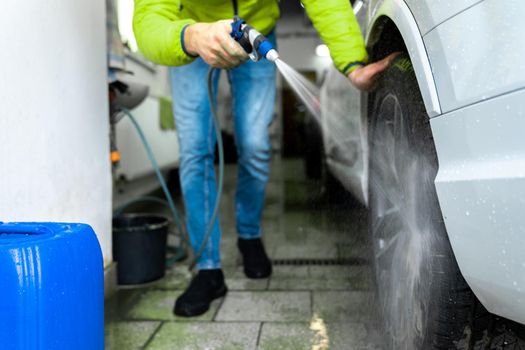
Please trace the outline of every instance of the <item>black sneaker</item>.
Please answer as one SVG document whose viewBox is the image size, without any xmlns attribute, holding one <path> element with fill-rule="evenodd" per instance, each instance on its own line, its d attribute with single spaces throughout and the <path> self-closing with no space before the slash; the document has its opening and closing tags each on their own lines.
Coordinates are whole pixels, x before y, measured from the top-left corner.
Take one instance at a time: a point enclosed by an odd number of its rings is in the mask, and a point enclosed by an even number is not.
<svg viewBox="0 0 525 350">
<path fill-rule="evenodd" d="M 266 253 L 261 239 L 244 239 L 238 238 L 238 246 L 243 257 L 244 270 L 245 274 L 248 278 L 257 279 L 266 278 L 270 276 L 272 272 L 272 265 Z"/>
<path fill-rule="evenodd" d="M 196 276 L 192 280 L 189 286 L 183 294 L 177 298 L 173 311 L 175 315 L 187 317 L 198 316 L 208 311 L 211 302 L 216 299 L 224 296 L 227 292 L 227 287 L 224 282 L 224 276 L 221 269 L 214 269 L 210 270 L 200 270 Z"/>
</svg>

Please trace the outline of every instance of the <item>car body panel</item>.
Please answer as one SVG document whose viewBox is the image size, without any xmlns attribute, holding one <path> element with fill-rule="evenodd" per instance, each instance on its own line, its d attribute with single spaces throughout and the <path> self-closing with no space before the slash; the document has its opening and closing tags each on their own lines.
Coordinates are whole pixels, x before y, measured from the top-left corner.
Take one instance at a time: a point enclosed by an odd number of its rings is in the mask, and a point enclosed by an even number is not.
<svg viewBox="0 0 525 350">
<path fill-rule="evenodd" d="M 499 0 L 486 0 L 450 19 L 426 35 L 424 39 L 427 48 L 439 95 L 440 104 L 444 113 L 474 103 L 517 89 L 525 87 L 525 48 L 523 35 L 525 31 L 525 0 L 512 0 L 506 1 L 504 7 Z"/>
<path fill-rule="evenodd" d="M 437 192 L 450 241 L 462 274 L 487 310 L 525 324 L 525 139 L 524 135 L 525 125 L 525 89 L 449 113 L 431 120 L 432 129 L 439 160 L 439 170 L 436 180 Z"/>
<path fill-rule="evenodd" d="M 410 9 L 413 16 L 417 23 L 421 36 L 426 34 L 437 26 L 459 13 L 484 0 L 426 0 L 405 0 L 405 2 Z M 368 0 L 369 6 L 369 17 L 373 18 L 374 14 L 385 1 L 386 0 Z"/>
<path fill-rule="evenodd" d="M 424 35 L 437 26 L 453 16 L 482 1 L 483 0 L 456 0 L 452 1 L 448 0 L 405 0 L 415 17 L 421 34 Z"/>
</svg>

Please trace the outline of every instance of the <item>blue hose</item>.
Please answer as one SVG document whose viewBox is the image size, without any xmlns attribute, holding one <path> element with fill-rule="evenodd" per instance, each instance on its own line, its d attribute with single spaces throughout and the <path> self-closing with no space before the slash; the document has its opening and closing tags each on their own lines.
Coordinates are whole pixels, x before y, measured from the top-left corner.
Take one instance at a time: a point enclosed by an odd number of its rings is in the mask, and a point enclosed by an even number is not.
<svg viewBox="0 0 525 350">
<path fill-rule="evenodd" d="M 213 231 L 214 226 L 217 219 L 220 206 L 220 200 L 222 196 L 224 179 L 224 154 L 220 123 L 217 114 L 215 102 L 213 96 L 213 74 L 218 70 L 215 68 L 210 68 L 208 72 L 208 95 L 211 113 L 215 129 L 219 159 L 219 169 L 217 195 L 212 215 L 207 227 L 203 240 L 197 252 L 195 252 L 195 256 L 193 261 L 190 265 L 190 271 L 196 264 L 198 259 L 202 254 Z"/>
</svg>

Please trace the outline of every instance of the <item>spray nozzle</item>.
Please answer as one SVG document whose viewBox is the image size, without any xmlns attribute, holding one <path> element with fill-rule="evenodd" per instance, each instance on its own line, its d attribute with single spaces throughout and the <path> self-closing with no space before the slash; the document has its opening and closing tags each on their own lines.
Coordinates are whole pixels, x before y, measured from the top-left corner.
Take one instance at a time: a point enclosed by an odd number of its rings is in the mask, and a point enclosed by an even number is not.
<svg viewBox="0 0 525 350">
<path fill-rule="evenodd" d="M 237 41 L 249 55 L 249 56 L 254 62 L 258 61 L 262 58 L 266 58 L 274 63 L 279 57 L 279 55 L 270 42 L 266 37 L 250 26 L 243 20 L 238 17 L 235 17 L 233 22 L 231 35 L 233 39 Z"/>
</svg>

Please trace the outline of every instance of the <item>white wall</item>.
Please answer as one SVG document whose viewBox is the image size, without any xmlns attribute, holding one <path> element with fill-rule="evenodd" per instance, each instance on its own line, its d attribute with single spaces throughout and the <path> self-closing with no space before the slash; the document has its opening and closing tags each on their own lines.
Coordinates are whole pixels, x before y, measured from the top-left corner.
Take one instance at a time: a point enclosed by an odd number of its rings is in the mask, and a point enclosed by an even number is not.
<svg viewBox="0 0 525 350">
<path fill-rule="evenodd" d="M 107 89 L 106 84 L 105 3 L 101 0 L 23 0 L 3 0 L 0 18 L 0 221 L 59 221 L 82 222 L 92 225 L 98 236 L 103 250 L 105 265 L 111 261 L 111 184 L 109 158 Z"/>
</svg>

